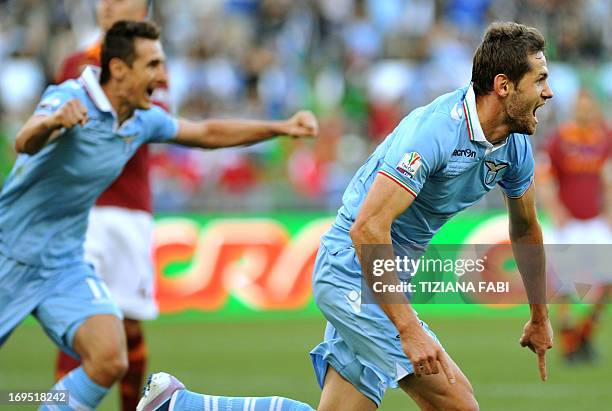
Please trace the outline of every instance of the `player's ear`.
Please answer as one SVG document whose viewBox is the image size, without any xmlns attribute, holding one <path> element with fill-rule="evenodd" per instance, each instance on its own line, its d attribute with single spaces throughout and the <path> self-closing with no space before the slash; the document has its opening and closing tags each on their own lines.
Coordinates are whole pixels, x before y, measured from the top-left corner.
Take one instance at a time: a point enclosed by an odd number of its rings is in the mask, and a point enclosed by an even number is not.
<svg viewBox="0 0 612 411">
<path fill-rule="evenodd" d="M 128 67 L 126 63 L 122 60 L 118 58 L 112 58 L 109 63 L 109 69 L 111 74 L 111 78 L 121 81 L 126 75 Z"/>
<path fill-rule="evenodd" d="M 507 75 L 503 74 L 499 74 L 495 76 L 494 81 L 493 87 L 495 94 L 501 97 L 506 97 L 510 91 L 513 86 L 513 84 L 510 80 Z"/>
</svg>

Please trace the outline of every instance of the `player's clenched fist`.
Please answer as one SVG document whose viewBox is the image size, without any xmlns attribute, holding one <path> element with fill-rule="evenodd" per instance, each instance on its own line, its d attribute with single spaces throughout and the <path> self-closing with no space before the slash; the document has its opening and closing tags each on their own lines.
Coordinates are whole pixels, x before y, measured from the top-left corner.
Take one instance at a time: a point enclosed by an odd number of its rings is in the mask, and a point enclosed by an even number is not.
<svg viewBox="0 0 612 411">
<path fill-rule="evenodd" d="M 293 137 L 316 137 L 319 131 L 318 122 L 313 113 L 309 111 L 299 111 L 286 121 L 286 127 L 287 129 L 286 134 Z"/>
<path fill-rule="evenodd" d="M 84 126 L 88 119 L 87 114 L 87 110 L 83 104 L 77 99 L 74 99 L 67 102 L 50 116 L 49 123 L 51 129 L 57 129 L 64 128 L 68 129 L 78 124 Z"/>
</svg>

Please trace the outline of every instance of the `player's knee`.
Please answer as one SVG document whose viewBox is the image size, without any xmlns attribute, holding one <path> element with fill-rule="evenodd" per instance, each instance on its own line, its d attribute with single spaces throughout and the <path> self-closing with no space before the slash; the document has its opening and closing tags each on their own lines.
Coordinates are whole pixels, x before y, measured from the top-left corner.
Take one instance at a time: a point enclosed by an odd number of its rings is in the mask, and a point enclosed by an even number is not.
<svg viewBox="0 0 612 411">
<path fill-rule="evenodd" d="M 124 347 L 117 343 L 110 343 L 102 345 L 92 352 L 88 359 L 93 370 L 100 381 L 106 381 L 113 382 L 119 380 L 126 372 L 128 368 L 128 359 L 126 351 Z"/>
<path fill-rule="evenodd" d="M 127 355 L 118 353 L 116 355 L 108 356 L 107 355 L 106 360 L 99 364 L 99 370 L 104 376 L 107 379 L 115 381 L 121 379 L 128 369 L 128 359 Z"/>
</svg>

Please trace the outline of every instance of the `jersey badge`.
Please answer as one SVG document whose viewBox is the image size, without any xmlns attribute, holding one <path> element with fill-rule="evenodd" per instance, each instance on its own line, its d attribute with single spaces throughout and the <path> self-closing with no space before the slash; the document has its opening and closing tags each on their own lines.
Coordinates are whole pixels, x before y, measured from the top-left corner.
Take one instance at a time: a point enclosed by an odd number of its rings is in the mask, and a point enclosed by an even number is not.
<svg viewBox="0 0 612 411">
<path fill-rule="evenodd" d="M 421 158 L 420 154 L 416 152 L 405 153 L 404 155 L 396 167 L 396 170 L 405 175 L 409 177 L 413 177 L 421 166 L 422 165 Z"/>
<path fill-rule="evenodd" d="M 507 167 L 508 167 L 509 163 L 503 163 L 503 162 L 498 164 L 494 162 L 490 161 L 485 161 L 485 164 L 488 170 L 485 176 L 485 184 L 492 184 L 495 180 L 497 176 L 498 172 L 499 172 Z"/>
</svg>

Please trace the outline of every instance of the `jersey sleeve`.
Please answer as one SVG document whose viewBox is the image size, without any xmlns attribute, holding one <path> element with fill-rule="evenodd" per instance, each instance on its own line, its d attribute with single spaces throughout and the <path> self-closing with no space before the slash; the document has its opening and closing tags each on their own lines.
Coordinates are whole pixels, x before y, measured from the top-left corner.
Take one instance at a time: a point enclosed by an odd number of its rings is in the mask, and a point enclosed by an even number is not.
<svg viewBox="0 0 612 411">
<path fill-rule="evenodd" d="M 148 129 L 148 133 L 147 142 L 167 142 L 170 140 L 174 139 L 178 131 L 178 120 L 158 106 L 153 106 L 150 110 L 148 110 L 145 119 Z"/>
<path fill-rule="evenodd" d="M 403 188 L 416 197 L 419 193 L 429 176 L 436 172 L 442 165 L 444 161 L 444 150 L 441 136 L 448 136 L 448 133 L 453 133 L 453 129 L 446 118 L 440 115 L 432 114 L 417 116 L 413 118 L 409 117 L 402 121 L 392 134 L 392 140 L 383 161 L 378 173 L 390 178 Z"/>
<path fill-rule="evenodd" d="M 52 85 L 47 87 L 35 109 L 34 114 L 37 115 L 48 115 L 52 114 L 64 105 L 68 101 L 75 98 L 75 95 L 69 91 L 65 83 L 61 85 Z"/>
<path fill-rule="evenodd" d="M 533 182 L 535 170 L 535 163 L 531 145 L 526 136 L 522 136 L 522 143 L 517 146 L 517 159 L 515 164 L 502 178 L 498 183 L 508 198 L 520 198 L 527 190 Z"/>
</svg>

